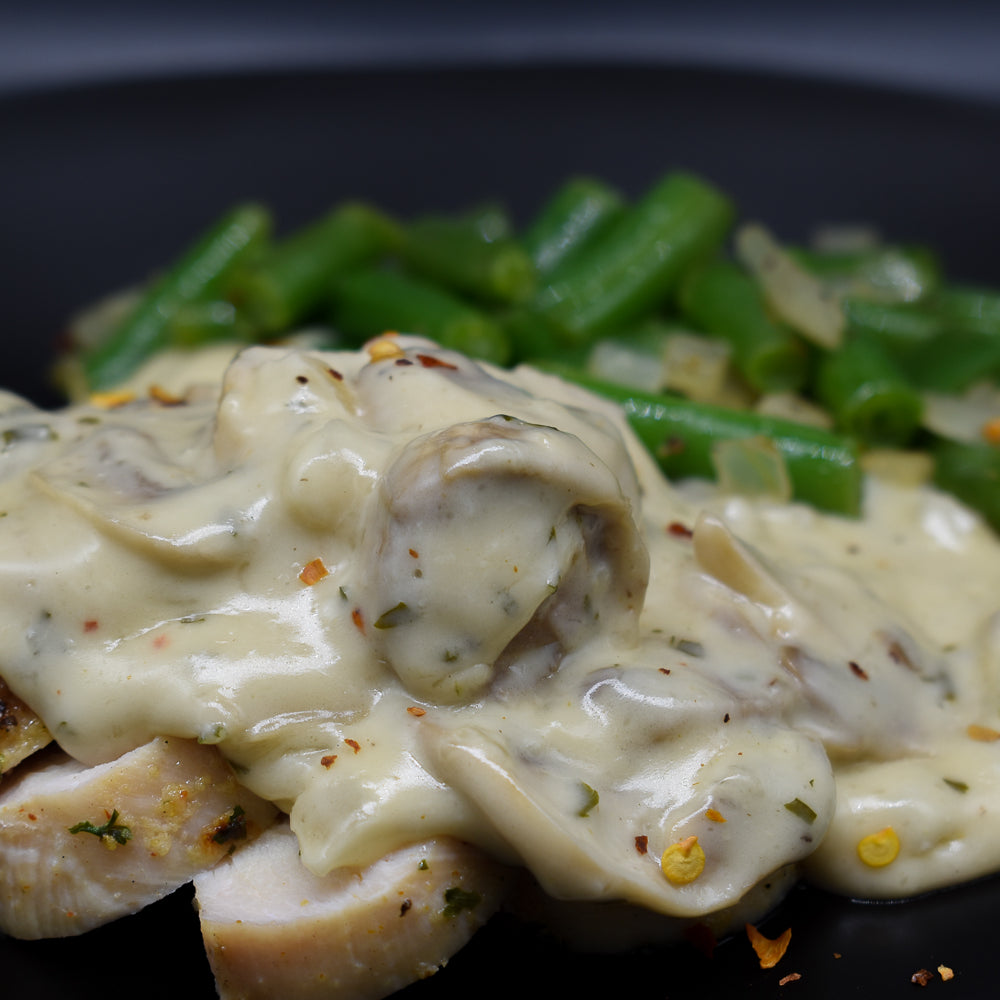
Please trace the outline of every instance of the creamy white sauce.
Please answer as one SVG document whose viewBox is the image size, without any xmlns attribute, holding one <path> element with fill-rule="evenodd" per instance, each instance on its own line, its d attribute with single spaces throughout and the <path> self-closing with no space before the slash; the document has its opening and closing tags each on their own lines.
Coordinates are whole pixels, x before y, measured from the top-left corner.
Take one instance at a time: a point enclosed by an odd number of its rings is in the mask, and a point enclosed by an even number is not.
<svg viewBox="0 0 1000 1000">
<path fill-rule="evenodd" d="M 531 870 L 545 889 L 565 900 L 625 899 L 679 917 L 715 912 L 788 864 L 834 890 L 862 896 L 907 895 L 1000 869 L 1000 744 L 969 737 L 969 724 L 1000 729 L 1000 545 L 975 516 L 936 491 L 869 483 L 864 518 L 852 522 L 799 506 L 726 498 L 699 484 L 667 485 L 612 406 L 536 371 L 494 371 L 410 337 L 386 357 L 251 347 L 239 355 L 212 389 L 220 357 L 182 406 L 145 399 L 109 411 L 83 405 L 49 415 L 7 396 L 1 404 L 0 672 L 70 753 L 87 764 L 108 760 L 160 734 L 216 742 L 247 786 L 289 811 L 306 866 L 320 873 L 435 834 L 457 834 Z M 687 885 L 670 882 L 659 868 L 663 850 L 693 836 L 705 852 L 705 870 Z M 878 869 L 860 860 L 857 843 L 890 825 L 899 837 L 899 857 Z"/>
</svg>

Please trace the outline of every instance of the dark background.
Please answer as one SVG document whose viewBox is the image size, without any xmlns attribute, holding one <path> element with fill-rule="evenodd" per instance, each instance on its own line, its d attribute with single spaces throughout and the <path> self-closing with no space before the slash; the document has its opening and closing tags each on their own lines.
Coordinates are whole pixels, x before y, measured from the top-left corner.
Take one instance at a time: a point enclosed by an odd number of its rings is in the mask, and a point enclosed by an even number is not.
<svg viewBox="0 0 1000 1000">
<path fill-rule="evenodd" d="M 0 91 L 106 79 L 226 72 L 236 69 L 397 68 L 449 64 L 473 65 L 592 60 L 773 71 L 1000 100 L 1000 5 L 987 1 L 817 0 L 703 0 L 691 3 L 645 0 L 591 3 L 586 0 L 485 0 L 464 2 L 381 0 L 338 2 L 235 0 L 92 0 L 88 4 L 57 0 L 5 3 L 0 11 Z"/>
</svg>

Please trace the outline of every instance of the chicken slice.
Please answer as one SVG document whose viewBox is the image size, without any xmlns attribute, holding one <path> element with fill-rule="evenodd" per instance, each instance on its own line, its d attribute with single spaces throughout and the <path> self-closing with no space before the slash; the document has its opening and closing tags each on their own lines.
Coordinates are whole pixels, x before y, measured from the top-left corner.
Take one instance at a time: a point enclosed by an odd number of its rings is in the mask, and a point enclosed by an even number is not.
<svg viewBox="0 0 1000 1000">
<path fill-rule="evenodd" d="M 59 752 L 42 754 L 20 766 L 0 792 L 0 930 L 17 938 L 33 939 L 77 934 L 133 912 L 173 891 L 273 822 L 277 810 L 238 784 L 231 769 L 215 748 L 186 740 L 161 738 L 110 762 L 89 768 Z"/>
<path fill-rule="evenodd" d="M 51 737 L 42 720 L 22 701 L 11 692 L 2 678 L 0 678 L 0 775 L 4 774 L 50 742 Z"/>
<path fill-rule="evenodd" d="M 286 824 L 279 824 L 230 860 L 194 878 L 205 946 L 221 1000 L 305 1000 L 309 998 L 376 1000 L 437 971 L 497 909 L 514 876 L 470 845 L 448 838 L 437 838 L 396 850 L 365 868 L 343 867 L 317 878 L 299 860 L 297 839 Z"/>
</svg>

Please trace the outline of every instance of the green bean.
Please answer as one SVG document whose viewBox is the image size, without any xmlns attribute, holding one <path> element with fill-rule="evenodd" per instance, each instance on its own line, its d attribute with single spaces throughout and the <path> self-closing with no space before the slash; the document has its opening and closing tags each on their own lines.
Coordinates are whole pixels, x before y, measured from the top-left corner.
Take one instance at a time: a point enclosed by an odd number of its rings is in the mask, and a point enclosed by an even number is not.
<svg viewBox="0 0 1000 1000">
<path fill-rule="evenodd" d="M 808 354 L 805 345 L 789 328 L 771 319 L 758 283 L 737 264 L 727 259 L 719 259 L 690 273 L 681 284 L 678 299 L 682 314 L 705 332 L 726 340 L 731 346 L 734 365 L 752 387 L 761 392 L 797 391 L 804 385 L 807 375 Z"/>
<path fill-rule="evenodd" d="M 271 219 L 269 211 L 257 205 L 240 205 L 229 212 L 188 249 L 165 275 L 153 285 L 134 310 L 114 328 L 108 338 L 82 358 L 86 382 L 91 389 L 107 388 L 127 378 L 153 353 L 169 344 L 169 321 L 182 305 L 216 298 L 235 268 L 257 252 L 270 231 Z"/>
<path fill-rule="evenodd" d="M 961 331 L 943 333 L 927 342 L 922 348 L 899 358 L 900 368 L 912 384 L 919 389 L 945 393 L 961 393 L 977 381 L 996 376 L 1000 371 L 1000 337 Z"/>
<path fill-rule="evenodd" d="M 400 227 L 380 211 L 360 203 L 347 203 L 337 207 L 316 222 L 301 229 L 269 249 L 258 264 L 235 275 L 230 290 L 234 302 L 263 336 L 270 336 L 313 318 L 328 301 L 333 280 L 345 271 L 369 264 L 397 247 L 402 239 Z"/>
<path fill-rule="evenodd" d="M 910 441 L 919 425 L 922 409 L 921 395 L 909 382 L 882 347 L 874 340 L 856 337 L 845 340 L 838 350 L 824 354 L 820 359 L 816 376 L 816 391 L 820 400 L 834 415 L 837 425 L 846 432 L 866 442 L 897 446 L 905 445 Z"/>
<path fill-rule="evenodd" d="M 966 332 L 977 333 L 987 336 L 1000 336 L 1000 292 L 990 289 L 959 285 L 951 285 L 942 289 L 936 301 L 937 308 L 946 322 Z"/>
<path fill-rule="evenodd" d="M 441 346 L 459 351 L 475 358 L 503 364 L 509 360 L 510 348 L 504 332 L 494 320 L 472 306 L 434 285 L 408 275 L 384 269 L 369 269 L 348 274 L 335 285 L 333 321 L 337 330 L 356 341 L 362 341 L 389 330 L 422 335 L 438 342 Z"/>
<path fill-rule="evenodd" d="M 931 447 L 935 465 L 934 480 L 939 487 L 953 494 L 970 507 L 978 511 L 995 530 L 1000 532 L 1000 449 L 987 443 L 965 443 L 940 439 Z"/>
<path fill-rule="evenodd" d="M 894 355 L 905 354 L 930 342 L 944 330 L 943 322 L 936 312 L 921 305 L 877 302 L 854 296 L 846 296 L 842 301 L 842 307 L 845 315 L 847 336 L 858 335 L 878 341 Z"/>
<path fill-rule="evenodd" d="M 926 299 L 936 292 L 942 281 L 940 265 L 936 256 L 926 247 L 914 246 L 878 245 L 868 249 L 849 252 L 826 252 L 795 248 L 789 249 L 797 261 L 818 277 L 842 287 L 847 293 L 877 301 L 892 302 L 908 302 Z"/>
<path fill-rule="evenodd" d="M 759 436 L 769 439 L 784 459 L 794 499 L 834 513 L 855 517 L 860 511 L 862 476 L 857 447 L 850 437 L 779 418 L 686 400 L 663 394 L 646 394 L 600 381 L 563 368 L 560 374 L 620 404 L 630 424 L 669 478 L 713 478 L 715 471 L 711 452 L 719 441 L 743 440 Z"/>
<path fill-rule="evenodd" d="M 167 323 L 169 343 L 181 347 L 192 347 L 207 343 L 230 340 L 234 341 L 249 342 L 255 339 L 257 331 L 231 302 L 221 300 L 187 303 L 178 308 Z"/>
<path fill-rule="evenodd" d="M 634 323 L 666 301 L 687 268 L 717 251 L 730 227 L 735 213 L 729 199 L 697 177 L 680 172 L 667 175 L 623 215 L 603 236 L 556 268 L 537 298 L 535 306 L 561 330 L 565 343 L 578 345 Z"/>
<path fill-rule="evenodd" d="M 514 303 L 527 301 L 534 293 L 537 281 L 533 262 L 525 249 L 512 238 L 509 222 L 503 213 L 494 208 L 458 217 L 430 216 L 415 220 L 408 226 L 401 255 L 408 269 L 421 277 L 440 284 L 456 292 L 487 302 Z"/>
<path fill-rule="evenodd" d="M 570 179 L 553 195 L 523 234 L 522 243 L 532 259 L 539 275 L 547 275 L 571 256 L 580 252 L 590 241 L 598 238 L 622 213 L 625 203 L 621 193 L 600 180 L 587 177 L 578 177 Z"/>
</svg>

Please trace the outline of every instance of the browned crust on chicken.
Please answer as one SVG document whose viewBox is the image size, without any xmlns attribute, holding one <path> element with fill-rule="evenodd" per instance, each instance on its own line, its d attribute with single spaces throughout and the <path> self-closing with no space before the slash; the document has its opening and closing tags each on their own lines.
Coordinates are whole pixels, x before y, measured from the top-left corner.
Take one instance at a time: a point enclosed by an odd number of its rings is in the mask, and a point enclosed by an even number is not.
<svg viewBox="0 0 1000 1000">
<path fill-rule="evenodd" d="M 0 676 L 0 774 L 4 774 L 50 742 L 52 738 L 41 719 L 24 702 L 11 692 L 4 680 Z"/>
</svg>

